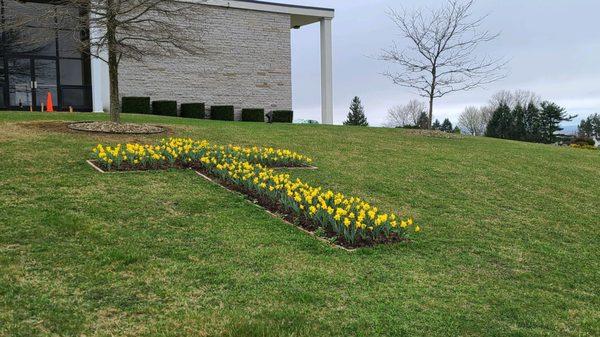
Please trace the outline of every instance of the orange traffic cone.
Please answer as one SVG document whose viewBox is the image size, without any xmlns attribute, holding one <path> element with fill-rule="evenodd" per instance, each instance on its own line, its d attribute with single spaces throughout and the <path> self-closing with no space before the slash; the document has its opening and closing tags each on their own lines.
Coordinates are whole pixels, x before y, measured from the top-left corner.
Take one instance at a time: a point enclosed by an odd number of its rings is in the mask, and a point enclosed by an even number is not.
<svg viewBox="0 0 600 337">
<path fill-rule="evenodd" d="M 51 92 L 48 92 L 47 95 L 46 105 L 47 107 L 46 111 L 49 112 L 53 112 L 53 103 L 52 96 Z"/>
</svg>

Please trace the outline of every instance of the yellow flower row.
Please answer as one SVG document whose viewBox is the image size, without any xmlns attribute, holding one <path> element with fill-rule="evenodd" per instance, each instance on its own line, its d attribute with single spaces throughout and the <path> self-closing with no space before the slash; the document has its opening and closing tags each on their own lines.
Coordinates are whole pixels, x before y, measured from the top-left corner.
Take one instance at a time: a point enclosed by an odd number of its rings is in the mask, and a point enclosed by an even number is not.
<svg viewBox="0 0 600 337">
<path fill-rule="evenodd" d="M 588 145 L 574 144 L 570 144 L 570 147 L 573 148 L 581 149 L 594 150 L 598 150 L 598 148 L 592 145 Z"/>
<path fill-rule="evenodd" d="M 216 153 L 219 160 L 225 158 L 234 158 L 270 166 L 287 166 L 294 167 L 311 165 L 312 159 L 305 156 L 289 150 L 279 150 L 271 148 L 261 148 L 257 147 L 245 148 L 231 145 L 225 146 L 210 145 L 206 140 L 196 141 L 191 139 L 175 138 L 164 139 L 157 145 L 128 144 L 124 146 L 120 144 L 114 147 L 98 145 L 92 150 L 96 159 L 104 168 L 118 170 L 126 168 L 152 168 L 182 166 L 198 163 L 200 158 L 211 152 Z"/>
<path fill-rule="evenodd" d="M 247 148 L 235 146 L 214 146 L 205 141 L 194 141 L 190 139 L 171 138 L 163 141 L 158 145 L 128 144 L 124 146 L 106 147 L 99 145 L 93 150 L 97 160 L 108 169 L 169 167 L 195 167 L 235 186 L 239 189 L 258 198 L 270 208 L 279 210 L 292 215 L 297 219 L 314 227 L 320 227 L 351 244 L 377 242 L 392 238 L 406 238 L 410 230 L 418 233 L 421 229 L 411 218 L 401 218 L 398 214 L 382 212 L 376 207 L 357 197 L 351 197 L 318 187 L 314 187 L 297 179 L 292 179 L 290 175 L 273 170 L 270 166 L 299 166 L 308 165 L 312 162 L 310 158 L 291 151 L 257 147 Z"/>
<path fill-rule="evenodd" d="M 321 227 L 333 232 L 351 244 L 355 244 L 359 240 L 370 242 L 383 238 L 389 238 L 393 235 L 400 237 L 406 237 L 410 227 L 417 233 L 421 230 L 419 226 L 415 224 L 412 218 L 401 219 L 397 214 L 382 212 L 376 207 L 356 197 L 349 197 L 329 190 L 325 191 L 320 187 L 314 187 L 301 181 L 300 179 L 292 180 L 289 174 L 282 174 L 258 164 L 233 160 L 221 162 L 213 166 L 214 158 L 207 157 L 202 159 L 202 163 L 210 163 L 203 167 L 211 174 L 243 188 L 265 198 L 282 207 L 285 211 L 317 224 Z"/>
</svg>

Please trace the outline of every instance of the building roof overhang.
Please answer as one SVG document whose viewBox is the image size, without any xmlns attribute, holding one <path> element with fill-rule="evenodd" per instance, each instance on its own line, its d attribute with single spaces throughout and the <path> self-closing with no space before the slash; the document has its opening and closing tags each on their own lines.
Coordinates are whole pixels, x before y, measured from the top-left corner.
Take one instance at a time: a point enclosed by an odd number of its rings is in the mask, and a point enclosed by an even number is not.
<svg viewBox="0 0 600 337">
<path fill-rule="evenodd" d="M 291 16 L 291 28 L 297 28 L 314 23 L 319 22 L 323 19 L 332 19 L 335 14 L 335 10 L 330 8 L 313 7 L 307 6 L 268 2 L 264 1 L 246 0 L 186 0 L 189 2 L 201 3 L 207 5 L 224 7 L 251 10 L 277 13 L 288 14 Z"/>
</svg>

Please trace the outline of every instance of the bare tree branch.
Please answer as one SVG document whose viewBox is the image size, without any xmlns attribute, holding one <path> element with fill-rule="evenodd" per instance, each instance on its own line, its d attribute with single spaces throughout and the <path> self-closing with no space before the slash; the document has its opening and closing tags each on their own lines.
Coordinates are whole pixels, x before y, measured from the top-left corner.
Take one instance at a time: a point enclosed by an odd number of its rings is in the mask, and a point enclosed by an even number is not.
<svg viewBox="0 0 600 337">
<path fill-rule="evenodd" d="M 405 105 L 401 105 L 395 106 L 389 109 L 386 124 L 387 127 L 392 127 L 417 126 L 419 123 L 419 117 L 426 111 L 425 104 L 417 100 L 411 100 Z"/>
<path fill-rule="evenodd" d="M 5 51 L 35 52 L 35 48 L 43 48 L 55 39 L 59 31 L 73 31 L 72 35 L 81 52 L 103 60 L 109 67 L 111 120 L 118 122 L 120 113 L 118 82 L 118 68 L 122 59 L 141 61 L 148 57 L 159 56 L 173 56 L 185 53 L 192 55 L 199 55 L 203 53 L 202 43 L 203 33 L 191 24 L 201 19 L 204 13 L 201 4 L 202 0 L 198 0 L 193 3 L 174 0 L 54 0 L 46 13 L 40 13 L 37 7 L 33 13 L 28 5 L 15 1 L 1 0 L 3 12 L 1 20 Z M 88 38 L 82 38 L 81 33 L 89 30 L 94 33 Z M 3 10 L 7 6 L 15 7 Z M 35 27 L 47 27 L 39 30 Z"/>
<path fill-rule="evenodd" d="M 409 47 L 400 49 L 395 41 L 391 48 L 382 52 L 381 59 L 397 65 L 403 70 L 399 72 L 388 71 L 383 74 L 392 80 L 394 84 L 412 89 L 421 96 L 429 99 L 429 119 L 432 120 L 434 99 L 456 92 L 470 90 L 497 81 L 505 76 L 503 71 L 507 63 L 500 58 L 478 57 L 476 51 L 479 46 L 497 38 L 500 34 L 493 34 L 485 30 L 481 30 L 481 26 L 487 16 L 473 17 L 472 10 L 475 0 L 448 0 L 444 7 L 426 12 L 422 10 L 410 12 L 404 9 L 400 11 L 390 10 L 388 14 L 398 28 L 402 35 L 409 43 Z"/>
</svg>

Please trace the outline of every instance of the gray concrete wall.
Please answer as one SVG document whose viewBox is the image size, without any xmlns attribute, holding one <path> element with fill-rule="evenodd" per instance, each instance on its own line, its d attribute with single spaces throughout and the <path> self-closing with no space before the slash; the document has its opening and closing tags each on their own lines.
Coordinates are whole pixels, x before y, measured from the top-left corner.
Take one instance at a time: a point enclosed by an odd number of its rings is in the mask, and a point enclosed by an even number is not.
<svg viewBox="0 0 600 337">
<path fill-rule="evenodd" d="M 148 57 L 142 62 L 123 59 L 120 66 L 120 92 L 122 96 L 149 96 L 153 100 L 176 100 L 180 103 L 205 102 L 208 108 L 212 105 L 234 105 L 239 120 L 241 108 L 263 108 L 267 111 L 292 109 L 291 67 L 290 18 L 289 14 L 281 14 L 203 5 L 197 5 L 202 6 L 203 12 L 187 33 L 202 35 L 202 44 L 205 51 L 203 55 L 194 56 L 182 55 L 175 57 Z"/>
</svg>

